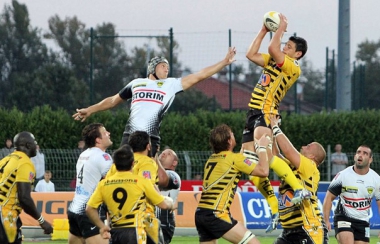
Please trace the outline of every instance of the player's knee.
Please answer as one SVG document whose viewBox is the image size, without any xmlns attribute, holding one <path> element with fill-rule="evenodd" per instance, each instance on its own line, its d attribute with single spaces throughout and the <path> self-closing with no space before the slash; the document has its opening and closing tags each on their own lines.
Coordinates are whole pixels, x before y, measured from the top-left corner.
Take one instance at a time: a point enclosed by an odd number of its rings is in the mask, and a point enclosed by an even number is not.
<svg viewBox="0 0 380 244">
<path fill-rule="evenodd" d="M 251 241 L 255 236 L 252 232 L 248 231 L 247 230 L 243 237 L 241 241 L 237 244 L 245 244 L 249 243 L 250 239 Z"/>
</svg>

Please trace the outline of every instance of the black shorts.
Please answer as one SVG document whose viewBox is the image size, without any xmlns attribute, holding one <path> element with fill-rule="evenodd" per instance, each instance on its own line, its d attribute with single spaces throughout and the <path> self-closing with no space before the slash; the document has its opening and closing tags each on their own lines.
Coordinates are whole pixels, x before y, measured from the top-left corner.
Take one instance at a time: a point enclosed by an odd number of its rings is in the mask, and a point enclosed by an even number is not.
<svg viewBox="0 0 380 244">
<path fill-rule="evenodd" d="M 216 212 L 212 210 L 206 209 L 198 208 L 195 213 L 195 223 L 196 227 L 199 237 L 199 242 L 205 242 L 221 238 L 222 236 L 235 226 L 238 222 L 232 218 L 230 214 L 226 216 L 230 221 L 223 220 L 222 218 L 218 217 Z"/>
<path fill-rule="evenodd" d="M 133 227 L 129 228 L 112 228 L 110 232 L 112 240 L 112 244 L 122 244 L 126 243 L 131 244 L 136 244 L 145 243 L 146 241 L 146 234 L 143 228 L 138 228 Z"/>
<path fill-rule="evenodd" d="M 264 115 L 261 110 L 258 110 L 252 109 L 247 112 L 245 126 L 243 133 L 242 142 L 243 143 L 254 141 L 254 137 L 253 133 L 255 128 L 261 126 L 270 128 L 270 123 L 268 124 L 265 119 Z"/>
<path fill-rule="evenodd" d="M 328 230 L 325 224 L 323 223 L 324 224 L 317 229 L 319 230 L 312 230 L 311 231 L 309 227 L 302 227 L 302 226 L 289 229 L 284 229 L 280 235 L 278 237 L 273 243 L 274 244 L 287 244 L 291 243 L 296 244 L 311 244 L 320 243 L 327 244 L 329 243 Z"/>
<path fill-rule="evenodd" d="M 167 214 L 162 214 L 162 212 L 170 211 L 168 210 L 161 210 L 160 220 L 161 224 L 160 224 L 164 239 L 165 243 L 166 244 L 170 243 L 174 234 L 175 228 L 175 222 L 174 217 L 165 219 L 164 217 L 167 217 Z M 172 213 L 168 213 L 172 216 L 174 214 Z"/>
<path fill-rule="evenodd" d="M 354 237 L 354 240 L 357 241 L 370 242 L 370 230 L 369 223 L 365 221 L 358 220 L 343 216 L 335 216 L 334 219 L 334 224 L 335 236 L 339 233 L 344 231 L 348 231 L 353 233 Z"/>
<path fill-rule="evenodd" d="M 82 215 L 76 214 L 72 212 L 68 211 L 69 232 L 74 235 L 78 237 L 88 238 L 99 234 L 99 228 L 94 225 L 87 216 L 86 214 Z"/>
<path fill-rule="evenodd" d="M 150 136 L 151 142 L 151 150 L 150 155 L 147 156 L 154 157 L 156 153 L 157 153 L 160 146 L 160 138 Z M 122 141 L 121 142 L 120 146 L 127 144 L 128 144 L 128 141 L 130 134 L 123 133 Z"/>
<path fill-rule="evenodd" d="M 21 229 L 22 223 L 20 217 L 17 217 L 17 221 L 16 223 L 17 229 L 17 233 L 15 241 L 11 243 L 12 244 L 21 244 L 22 242 L 22 236 Z M 0 243 L 2 244 L 11 244 L 8 240 L 6 233 L 2 224 L 0 220 Z M 1 216 L 1 212 L 0 214 Z"/>
</svg>

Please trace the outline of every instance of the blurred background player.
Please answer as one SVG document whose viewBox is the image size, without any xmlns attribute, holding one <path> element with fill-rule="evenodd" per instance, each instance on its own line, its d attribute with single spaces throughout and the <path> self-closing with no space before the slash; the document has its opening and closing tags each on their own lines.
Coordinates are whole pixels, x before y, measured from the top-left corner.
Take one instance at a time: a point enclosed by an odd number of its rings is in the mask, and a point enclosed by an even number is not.
<svg viewBox="0 0 380 244">
<path fill-rule="evenodd" d="M 301 73 L 298 60 L 304 56 L 307 50 L 307 43 L 303 38 L 294 36 L 290 37 L 281 51 L 281 41 L 283 36 L 287 29 L 287 18 L 282 14 L 280 14 L 280 23 L 278 28 L 270 42 L 268 48 L 268 53 L 258 53 L 263 39 L 269 31 L 263 24 L 259 32 L 250 45 L 246 55 L 248 59 L 257 65 L 263 67 L 263 70 L 260 79 L 257 83 L 252 92 L 244 130 L 243 135 L 241 152 L 244 153 L 244 150 L 255 151 L 255 146 L 254 142 L 264 134 L 273 135 L 270 126 L 269 114 L 279 115 L 279 106 L 286 93 L 299 77 Z M 285 162 L 276 156 L 274 156 L 270 163 L 270 167 L 280 178 L 285 180 L 294 190 L 293 203 L 299 203 L 305 198 L 309 198 L 310 195 L 299 182 Z M 272 215 L 272 222 L 268 227 L 267 232 L 271 232 L 277 224 L 278 217 L 277 210 L 278 204 L 272 188 L 268 179 L 256 179 L 253 176 L 252 180 L 266 199 L 271 207 Z"/>
<path fill-rule="evenodd" d="M 134 155 L 130 145 L 124 145 L 113 153 L 113 158 L 116 169 L 115 173 L 100 182 L 88 202 L 86 211 L 88 216 L 92 221 L 100 230 L 101 236 L 106 239 L 110 239 L 109 232 L 110 230 L 113 244 L 122 244 L 126 243 L 135 244 L 141 244 L 146 243 L 146 235 L 144 227 L 146 200 L 161 208 L 173 210 L 173 203 L 172 199 L 163 196 L 159 194 L 149 180 L 133 173 L 132 170 L 134 162 Z M 104 203 L 107 205 L 110 216 L 112 230 L 99 218 L 97 207 Z"/>
<path fill-rule="evenodd" d="M 176 153 L 171 149 L 165 149 L 159 156 L 159 160 L 162 165 L 165 169 L 167 173 L 169 178 L 169 182 L 167 187 L 159 187 L 162 195 L 167 196 L 173 199 L 174 206 L 176 205 L 177 199 L 180 189 L 181 183 L 181 179 L 179 175 L 175 171 L 178 164 L 178 157 Z M 174 234 L 176 224 L 175 223 L 175 214 L 173 210 L 166 210 L 156 207 L 156 217 L 160 220 L 160 224 L 164 239 L 165 243 L 166 244 L 170 243 Z"/>
<path fill-rule="evenodd" d="M 35 188 L 35 191 L 38 192 L 55 192 L 55 186 L 53 182 L 51 180 L 52 176 L 52 172 L 50 170 L 46 170 L 44 175 L 44 179 L 39 180 Z"/>
</svg>

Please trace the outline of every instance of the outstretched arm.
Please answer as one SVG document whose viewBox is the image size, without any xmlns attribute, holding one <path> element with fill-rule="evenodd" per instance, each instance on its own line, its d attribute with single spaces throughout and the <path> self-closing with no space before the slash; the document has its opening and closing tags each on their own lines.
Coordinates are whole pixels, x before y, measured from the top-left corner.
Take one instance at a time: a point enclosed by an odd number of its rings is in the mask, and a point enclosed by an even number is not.
<svg viewBox="0 0 380 244">
<path fill-rule="evenodd" d="M 86 119 L 88 117 L 93 113 L 110 109 L 123 102 L 124 101 L 120 96 L 119 94 L 115 94 L 114 96 L 111 96 L 104 99 L 100 102 L 86 108 L 78 109 L 76 110 L 77 112 L 71 116 L 76 120 L 80 120 L 83 123 Z"/>
<path fill-rule="evenodd" d="M 300 165 L 300 153 L 295 149 L 293 145 L 284 133 L 282 133 L 282 132 L 278 126 L 279 117 L 275 115 L 270 115 L 271 125 L 273 132 L 273 136 L 274 136 L 279 147 L 284 155 L 291 163 L 294 166 L 298 169 Z"/>
<path fill-rule="evenodd" d="M 230 47 L 225 58 L 217 63 L 211 66 L 205 68 L 194 74 L 191 74 L 182 78 L 181 81 L 183 89 L 184 91 L 201 81 L 208 78 L 209 77 L 222 70 L 225 66 L 229 65 L 235 61 L 234 56 L 235 58 L 236 51 L 235 47 Z"/>
<path fill-rule="evenodd" d="M 261 29 L 250 45 L 246 54 L 246 56 L 249 60 L 262 67 L 264 66 L 264 60 L 262 56 L 259 52 L 259 49 L 264 38 L 268 31 L 264 24 Z"/>
<path fill-rule="evenodd" d="M 278 30 L 275 33 L 272 39 L 269 44 L 268 49 L 269 54 L 271 55 L 277 64 L 283 64 L 284 60 L 285 60 L 285 54 L 282 52 L 281 47 L 281 42 L 283 35 L 286 31 L 287 27 L 287 18 L 282 14 L 280 14 L 280 22 Z"/>
</svg>

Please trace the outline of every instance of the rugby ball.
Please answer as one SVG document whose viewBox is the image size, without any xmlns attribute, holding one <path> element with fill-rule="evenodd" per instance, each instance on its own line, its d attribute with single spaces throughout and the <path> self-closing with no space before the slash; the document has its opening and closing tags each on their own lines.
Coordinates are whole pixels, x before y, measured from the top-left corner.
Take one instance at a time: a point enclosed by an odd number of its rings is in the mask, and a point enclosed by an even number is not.
<svg viewBox="0 0 380 244">
<path fill-rule="evenodd" d="M 270 11 L 266 13 L 265 12 L 263 20 L 264 24 L 268 30 L 273 32 L 277 31 L 278 27 L 279 27 L 280 21 L 279 12 L 274 11 Z"/>
</svg>

